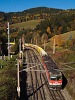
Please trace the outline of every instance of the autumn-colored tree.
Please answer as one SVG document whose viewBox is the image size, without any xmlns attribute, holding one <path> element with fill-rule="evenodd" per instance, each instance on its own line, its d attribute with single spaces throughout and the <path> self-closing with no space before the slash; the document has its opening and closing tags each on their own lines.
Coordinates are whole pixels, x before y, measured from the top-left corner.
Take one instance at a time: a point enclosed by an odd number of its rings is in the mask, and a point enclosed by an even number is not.
<svg viewBox="0 0 75 100">
<path fill-rule="evenodd" d="M 39 32 L 35 32 L 33 35 L 33 41 L 35 44 L 39 44 L 40 42 L 40 36 Z"/>
<path fill-rule="evenodd" d="M 42 41 L 41 39 L 42 43 L 49 41 L 48 40 L 48 36 L 45 32 L 42 36 Z"/>
<path fill-rule="evenodd" d="M 61 34 L 59 34 L 58 37 L 58 46 L 62 46 L 63 42 Z"/>
<path fill-rule="evenodd" d="M 55 38 L 55 45 L 60 46 L 64 45 L 63 44 L 63 42 L 62 35 L 60 35 L 62 34 L 56 35 L 52 38 L 52 42 L 53 42 Z"/>
<path fill-rule="evenodd" d="M 46 30 L 48 34 L 51 34 L 51 30 L 50 27 L 47 27 L 47 30 Z"/>
<path fill-rule="evenodd" d="M 11 40 L 13 40 L 17 38 L 19 34 L 18 32 L 14 32 L 11 34 L 10 35 Z"/>
<path fill-rule="evenodd" d="M 57 34 L 61 34 L 62 32 L 62 28 L 63 30 L 62 26 L 59 26 L 57 33 Z"/>
<path fill-rule="evenodd" d="M 32 38 L 32 34 L 33 36 L 32 32 L 27 32 L 27 34 L 25 36 L 25 42 L 30 43 Z"/>
<path fill-rule="evenodd" d="M 57 33 L 57 27 L 56 25 L 53 29 L 53 34 L 56 35 Z"/>
</svg>

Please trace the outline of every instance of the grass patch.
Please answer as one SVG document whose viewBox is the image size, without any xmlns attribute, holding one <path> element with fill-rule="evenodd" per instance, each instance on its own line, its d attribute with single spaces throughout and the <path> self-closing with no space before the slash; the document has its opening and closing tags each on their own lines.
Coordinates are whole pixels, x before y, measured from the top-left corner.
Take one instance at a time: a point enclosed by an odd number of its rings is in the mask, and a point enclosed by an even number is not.
<svg viewBox="0 0 75 100">
<path fill-rule="evenodd" d="M 10 25 L 10 27 L 15 28 L 23 29 L 22 28 L 28 29 L 32 29 L 36 27 L 36 25 L 38 25 L 40 21 L 41 23 L 41 19 L 37 19 L 39 20 L 33 20 L 25 22 L 18 23 Z"/>
</svg>

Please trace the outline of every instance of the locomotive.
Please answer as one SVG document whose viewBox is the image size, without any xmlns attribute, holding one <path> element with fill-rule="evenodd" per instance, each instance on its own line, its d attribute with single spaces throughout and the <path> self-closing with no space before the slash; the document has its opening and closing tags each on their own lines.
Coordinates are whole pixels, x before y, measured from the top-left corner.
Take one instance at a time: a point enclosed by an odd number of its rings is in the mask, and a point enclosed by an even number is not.
<svg viewBox="0 0 75 100">
<path fill-rule="evenodd" d="M 50 57 L 51 56 L 45 55 L 43 57 L 42 55 L 43 66 L 44 64 L 44 68 L 46 71 L 47 69 L 46 74 L 48 81 L 49 84 L 51 89 L 61 89 L 62 87 L 62 74 L 60 70 L 58 68 L 55 63 Z"/>
</svg>

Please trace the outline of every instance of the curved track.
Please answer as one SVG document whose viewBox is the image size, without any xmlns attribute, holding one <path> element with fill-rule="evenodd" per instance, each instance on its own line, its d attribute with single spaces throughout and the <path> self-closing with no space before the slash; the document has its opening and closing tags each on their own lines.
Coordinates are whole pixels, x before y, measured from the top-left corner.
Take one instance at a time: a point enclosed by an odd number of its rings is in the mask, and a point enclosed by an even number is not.
<svg viewBox="0 0 75 100">
<path fill-rule="evenodd" d="M 28 64 L 26 65 L 27 73 L 27 82 L 26 80 L 27 86 L 27 100 L 65 100 L 61 92 L 62 91 L 58 91 L 50 90 L 48 82 L 46 76 L 43 66 L 41 62 L 41 58 L 37 51 L 36 51 L 32 49 L 25 51 L 25 55 L 24 56 L 26 57 L 26 61 L 24 61 Z"/>
</svg>

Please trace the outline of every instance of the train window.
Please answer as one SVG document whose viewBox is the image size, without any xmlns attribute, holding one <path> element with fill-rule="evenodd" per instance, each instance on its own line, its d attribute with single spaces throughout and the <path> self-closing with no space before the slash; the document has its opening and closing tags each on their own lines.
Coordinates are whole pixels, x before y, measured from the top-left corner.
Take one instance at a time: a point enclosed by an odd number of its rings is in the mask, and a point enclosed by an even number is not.
<svg viewBox="0 0 75 100">
<path fill-rule="evenodd" d="M 51 77 L 51 80 L 56 80 L 56 77 Z"/>
</svg>

